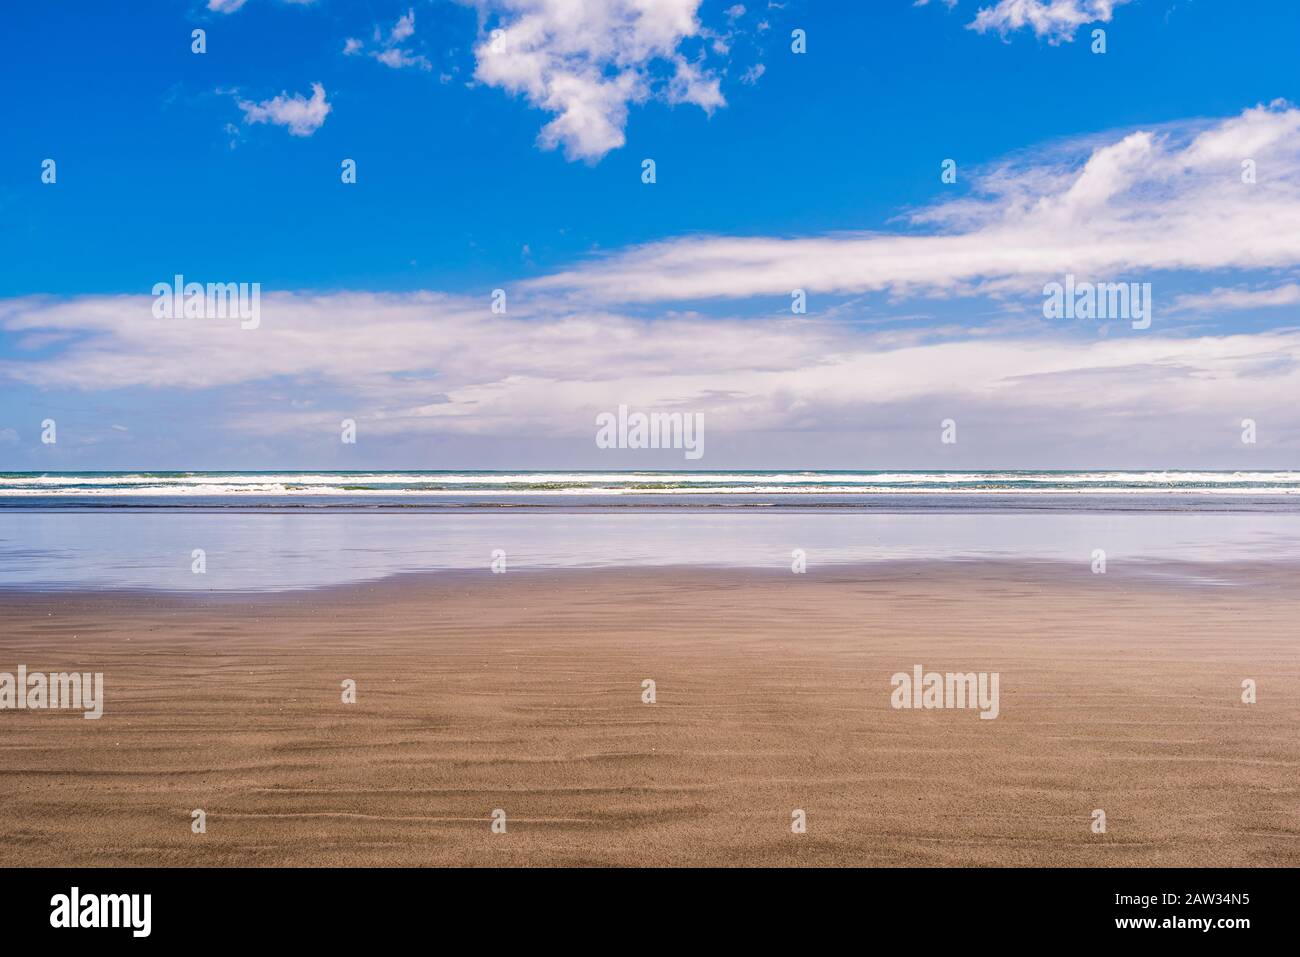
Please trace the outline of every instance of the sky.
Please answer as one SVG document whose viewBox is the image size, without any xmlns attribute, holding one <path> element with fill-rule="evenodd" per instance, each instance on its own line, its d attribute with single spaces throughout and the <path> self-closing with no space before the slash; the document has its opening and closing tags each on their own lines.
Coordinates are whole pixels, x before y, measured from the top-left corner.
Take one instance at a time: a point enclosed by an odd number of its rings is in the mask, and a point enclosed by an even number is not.
<svg viewBox="0 0 1300 957">
<path fill-rule="evenodd" d="M 670 468 L 1300 468 L 1300 6 L 1286 0 L 997 0 L 743 3 L 702 0 L 134 0 L 130 4 L 8 2 L 0 13 L 0 81 L 7 92 L 0 125 L 0 471 L 121 469 Z M 595 417 L 620 407 L 703 416 L 706 453 L 597 447 Z M 159 316 L 154 288 L 180 275 L 188 282 L 259 284 L 258 318 Z M 1049 316 L 1047 289 L 1070 281 L 1150 290 L 1147 316 Z M 355 443 L 341 441 L 343 420 L 355 421 Z M 57 423 L 57 442 L 42 442 L 45 420 Z"/>
</svg>

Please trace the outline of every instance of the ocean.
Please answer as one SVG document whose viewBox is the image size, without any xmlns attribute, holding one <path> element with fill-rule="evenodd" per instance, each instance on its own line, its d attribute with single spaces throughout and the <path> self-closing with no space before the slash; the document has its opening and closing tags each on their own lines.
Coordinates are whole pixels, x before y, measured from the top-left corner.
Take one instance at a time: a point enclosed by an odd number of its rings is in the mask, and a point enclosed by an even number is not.
<svg viewBox="0 0 1300 957">
<path fill-rule="evenodd" d="M 802 560 L 810 573 L 883 562 L 994 561 L 1065 564 L 1090 575 L 1102 553 L 1107 575 L 1186 575 L 1208 583 L 1230 583 L 1226 568 L 1235 563 L 1300 562 L 1300 472 L 1046 472 L 828 471 L 746 472 L 396 472 L 264 472 L 0 473 L 0 589 L 144 589 L 198 592 L 254 592 L 308 589 L 437 571 L 518 571 L 608 567 L 717 566 L 788 570 Z"/>
</svg>

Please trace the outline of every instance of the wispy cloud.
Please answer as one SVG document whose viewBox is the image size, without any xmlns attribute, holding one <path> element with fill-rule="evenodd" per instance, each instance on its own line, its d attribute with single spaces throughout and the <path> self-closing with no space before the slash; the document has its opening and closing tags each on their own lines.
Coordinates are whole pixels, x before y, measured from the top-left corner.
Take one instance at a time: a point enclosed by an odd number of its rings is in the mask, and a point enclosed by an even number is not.
<svg viewBox="0 0 1300 957">
<path fill-rule="evenodd" d="M 426 71 L 432 71 L 432 65 L 428 58 L 402 45 L 415 35 L 415 13 L 412 7 L 395 22 L 386 34 L 376 25 L 372 37 L 377 48 L 369 51 L 368 55 L 387 66 L 396 69 L 411 67 Z M 359 39 L 350 37 L 346 40 L 343 52 L 347 55 L 359 55 L 365 52 L 366 44 Z"/>
<path fill-rule="evenodd" d="M 1175 308 L 1180 311 L 1220 311 L 1268 308 L 1300 304 L 1300 284 L 1289 283 L 1271 288 L 1216 288 L 1206 293 L 1182 295 L 1175 303 Z"/>
<path fill-rule="evenodd" d="M 230 14 L 238 11 L 243 8 L 247 0 L 207 0 L 207 9 L 213 12 L 223 14 Z M 284 3 L 297 6 L 310 6 L 317 0 L 280 0 Z"/>
<path fill-rule="evenodd" d="M 969 28 L 981 33 L 993 31 L 1004 34 L 1028 27 L 1038 36 L 1053 44 L 1072 41 L 1079 26 L 1095 22 L 1110 22 L 1114 9 L 1130 0 L 1000 0 L 995 6 L 980 8 Z"/>
<path fill-rule="evenodd" d="M 332 107 L 326 100 L 326 93 L 321 83 L 312 83 L 312 96 L 308 98 L 300 94 L 289 95 L 283 92 L 274 98 L 259 102 L 238 100 L 238 106 L 245 113 L 244 122 L 248 124 L 266 123 L 287 127 L 291 134 L 297 136 L 310 136 L 322 126 Z"/>
<path fill-rule="evenodd" d="M 637 247 L 532 281 L 531 287 L 614 303 L 789 295 L 792 289 L 838 294 L 886 291 L 896 295 L 924 294 L 955 295 L 1033 292 L 1045 279 L 1071 273 L 1115 280 L 1162 271 L 1278 268 L 1300 265 L 1300 111 L 1280 102 L 1254 108 L 1228 120 L 1183 124 L 1061 145 L 1058 149 L 1017 157 L 975 176 L 972 195 L 917 211 L 909 217 L 911 230 L 798 238 L 758 237 L 687 237 Z M 1255 183 L 1243 182 L 1241 163 L 1253 158 L 1259 171 Z"/>
</svg>

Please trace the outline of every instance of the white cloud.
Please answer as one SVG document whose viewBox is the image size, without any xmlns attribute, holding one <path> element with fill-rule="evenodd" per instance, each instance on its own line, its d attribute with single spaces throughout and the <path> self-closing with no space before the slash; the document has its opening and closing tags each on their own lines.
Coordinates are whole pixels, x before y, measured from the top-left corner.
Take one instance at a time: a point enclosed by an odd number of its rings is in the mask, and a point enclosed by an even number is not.
<svg viewBox="0 0 1300 957">
<path fill-rule="evenodd" d="M 322 126 L 332 107 L 326 100 L 325 90 L 320 83 L 312 83 L 312 96 L 308 98 L 296 93 L 291 97 L 286 93 L 282 93 L 271 99 L 260 102 L 238 100 L 239 108 L 245 112 L 244 122 L 249 124 L 266 123 L 287 127 L 293 136 L 309 136 Z"/>
<path fill-rule="evenodd" d="M 406 67 L 415 67 L 424 71 L 432 71 L 432 63 L 422 55 L 415 54 L 393 47 L 373 54 L 374 58 L 385 65 L 395 69 Z"/>
<path fill-rule="evenodd" d="M 390 33 L 388 43 L 395 44 L 410 37 L 414 34 L 414 13 L 413 8 L 408 10 L 407 14 L 399 18 Z"/>
<path fill-rule="evenodd" d="M 1276 287 L 1263 289 L 1233 288 L 1216 288 L 1207 293 L 1180 296 L 1175 305 L 1179 311 L 1227 311 L 1275 307 L 1300 304 L 1300 284 L 1290 283 Z"/>
<path fill-rule="evenodd" d="M 709 76 L 699 62 L 690 62 L 685 57 L 678 55 L 673 58 L 675 73 L 668 85 L 667 94 L 670 103 L 692 103 L 711 113 L 713 109 L 727 105 L 720 91 L 720 84 L 717 78 Z"/>
<path fill-rule="evenodd" d="M 994 7 L 981 8 L 969 28 L 981 33 L 995 31 L 1004 34 L 1026 27 L 1031 28 L 1037 36 L 1053 44 L 1072 41 L 1077 28 L 1091 22 L 1110 22 L 1114 8 L 1130 0 L 1000 0 Z"/>
<path fill-rule="evenodd" d="M 1226 120 L 1133 132 L 1026 154 L 978 175 L 966 171 L 972 195 L 912 213 L 910 231 L 828 235 L 808 238 L 748 237 L 688 237 L 638 247 L 530 282 L 534 290 L 563 291 L 589 301 L 634 302 L 789 295 L 793 288 L 836 295 L 881 291 L 896 294 L 1033 293 L 1045 280 L 1068 273 L 1112 281 L 1144 281 L 1161 272 L 1300 267 L 1300 110 L 1278 102 Z M 1255 185 L 1242 183 L 1240 162 L 1254 157 L 1261 172 Z"/>
<path fill-rule="evenodd" d="M 379 62 L 393 69 L 414 67 L 427 72 L 432 70 L 432 63 L 424 56 L 402 46 L 403 42 L 414 36 L 415 30 L 415 17 L 413 9 L 408 9 L 407 13 L 401 16 L 389 30 L 386 39 L 378 24 L 372 29 L 373 40 L 380 48 L 372 51 L 368 54 Z M 344 55 L 360 55 L 364 50 L 365 45 L 360 39 L 348 38 L 343 51 Z"/>
<path fill-rule="evenodd" d="M 207 9 L 216 13 L 229 14 L 236 12 L 245 5 L 246 0 L 208 0 Z M 281 1 L 291 5 L 306 6 L 313 4 L 317 0 L 283 0 Z"/>
<path fill-rule="evenodd" d="M 683 408 L 706 413 L 712 435 L 797 432 L 854 433 L 863 430 L 917 432 L 917 450 L 935 445 L 940 409 L 971 423 L 983 421 L 1026 449 L 1089 434 L 1097 444 L 1076 451 L 1135 458 L 1170 446 L 1183 462 L 1191 451 L 1239 446 L 1233 426 L 1244 414 L 1269 423 L 1270 434 L 1300 436 L 1300 330 L 1192 338 L 1149 334 L 1080 339 L 1077 329 L 1030 324 L 1038 333 L 873 334 L 831 321 L 792 317 L 760 320 L 684 317 L 647 320 L 590 310 L 563 311 L 551 302 L 526 315 L 493 316 L 486 299 L 427 294 L 264 295 L 261 326 L 249 332 L 216 320 L 155 320 L 149 296 L 0 300 L 0 327 L 12 334 L 77 333 L 52 357 L 0 360 L 0 379 L 43 389 L 237 390 L 244 411 L 228 424 L 236 434 L 288 436 L 329 433 L 342 417 L 364 418 L 370 435 L 589 437 L 595 413 L 624 402 L 646 408 Z M 276 389 L 247 388 L 258 382 L 315 398 L 315 405 L 297 408 L 254 401 Z"/>
<path fill-rule="evenodd" d="M 717 79 L 706 66 L 688 59 L 679 49 L 683 40 L 703 35 L 695 14 L 701 0 L 610 0 L 601 4 L 576 4 L 566 0 L 477 0 L 484 15 L 499 14 L 499 25 L 488 33 L 476 48 L 477 64 L 475 76 L 480 82 L 526 97 L 531 104 L 557 116 L 540 131 L 539 142 L 547 150 L 562 146 L 568 158 L 593 162 L 624 144 L 628 107 L 661 93 L 671 102 L 690 102 L 708 111 L 725 104 Z M 675 70 L 667 84 L 655 80 L 650 67 L 661 61 L 672 64 Z"/>
</svg>

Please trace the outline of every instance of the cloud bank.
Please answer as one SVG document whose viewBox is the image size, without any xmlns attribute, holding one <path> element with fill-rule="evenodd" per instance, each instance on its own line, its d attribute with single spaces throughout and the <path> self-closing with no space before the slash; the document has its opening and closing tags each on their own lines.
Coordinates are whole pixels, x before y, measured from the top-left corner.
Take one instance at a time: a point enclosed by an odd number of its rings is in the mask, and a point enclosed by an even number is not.
<svg viewBox="0 0 1300 957">
<path fill-rule="evenodd" d="M 394 295 L 352 293 L 323 296 L 276 294 L 263 297 L 261 326 L 242 332 L 234 321 L 153 319 L 150 297 L 85 297 L 64 301 L 16 300 L 0 306 L 0 327 L 36 349 L 66 335 L 66 346 L 54 357 L 0 363 L 0 377 L 44 391 L 123 390 L 135 388 L 192 393 L 238 390 L 245 410 L 222 424 L 242 436 L 289 438 L 332 434 L 342 417 L 354 417 L 370 436 L 443 435 L 588 439 L 597 413 L 620 405 L 705 413 L 713 437 L 807 432 L 833 450 L 857 432 L 930 434 L 943 416 L 1012 432 L 1017 442 L 1057 444 L 1067 435 L 1131 450 L 1167 447 L 1176 421 L 1184 449 L 1233 451 L 1239 418 L 1253 417 L 1300 448 L 1300 330 L 1190 338 L 1151 334 L 1091 340 L 1028 324 L 1009 334 L 972 330 L 908 334 L 868 333 L 824 319 L 637 318 L 597 311 L 507 317 L 491 314 L 487 299 L 418 294 Z M 298 404 L 255 400 L 273 393 L 309 399 Z"/>
<path fill-rule="evenodd" d="M 45 394 L 100 394 L 135 390 L 215 397 L 227 434 L 286 442 L 335 433 L 341 418 L 355 418 L 372 437 L 453 436 L 503 441 L 564 440 L 589 448 L 595 414 L 621 405 L 705 413 L 712 451 L 749 438 L 765 453 L 804 448 L 850 463 L 874 446 L 896 466 L 934 464 L 938 421 L 949 416 L 1024 457 L 983 464 L 1039 464 L 1055 448 L 1081 466 L 1179 462 L 1247 467 L 1237 432 L 1243 417 L 1257 420 L 1270 448 L 1300 451 L 1300 323 L 1248 334 L 1198 331 L 1162 319 L 1159 277 L 1212 276 L 1210 293 L 1184 293 L 1176 307 L 1188 312 L 1272 306 L 1286 322 L 1300 280 L 1300 110 L 1275 102 L 1227 119 L 1118 133 L 1013 157 L 979 174 L 972 194 L 910 213 L 898 232 L 810 237 L 686 237 L 626 250 L 510 287 L 510 315 L 493 314 L 489 295 L 263 292 L 259 327 L 243 331 L 236 320 L 153 318 L 150 296 L 31 297 L 0 302 L 0 326 L 17 347 L 0 366 L 0 382 Z M 1096 323 L 1044 320 L 1041 310 L 1042 281 L 1068 272 L 1095 280 L 1157 281 L 1156 321 L 1150 331 L 1103 336 Z M 982 327 L 909 323 L 887 331 L 855 324 L 851 303 L 838 313 L 791 315 L 788 296 L 795 287 L 830 295 L 884 292 L 915 312 L 912 296 L 989 297 L 1008 321 Z M 727 302 L 773 299 L 759 319 L 727 313 Z M 717 299 L 707 314 L 679 308 L 690 299 Z M 1272 283 L 1244 284 L 1240 271 L 1272 274 Z"/>
</svg>

